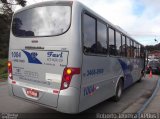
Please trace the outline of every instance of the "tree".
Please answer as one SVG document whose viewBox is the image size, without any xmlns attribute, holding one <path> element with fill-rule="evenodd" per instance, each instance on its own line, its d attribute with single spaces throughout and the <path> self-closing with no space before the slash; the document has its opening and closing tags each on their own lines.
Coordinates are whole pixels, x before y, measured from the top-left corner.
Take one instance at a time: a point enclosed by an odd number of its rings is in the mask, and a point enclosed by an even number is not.
<svg viewBox="0 0 160 119">
<path fill-rule="evenodd" d="M 11 17 L 13 13 L 12 8 L 13 5 L 21 5 L 23 8 L 26 4 L 26 0 L 9 0 L 9 3 L 8 0 L 0 0 L 3 4 L 2 10 L 4 15 L 10 18 Z"/>
<path fill-rule="evenodd" d="M 3 4 L 18 5 L 21 5 L 23 8 L 26 4 L 26 0 L 10 0 L 8 3 L 8 0 L 0 0 Z M 15 4 L 15 2 L 16 2 L 16 3 Z"/>
<path fill-rule="evenodd" d="M 146 51 L 151 51 L 149 52 L 156 50 L 160 50 L 160 42 L 159 44 L 153 45 L 147 45 L 145 48 L 148 50 Z"/>
<path fill-rule="evenodd" d="M 2 8 L 0 8 L 2 13 L 0 13 L 0 43 L 1 41 L 0 46 L 0 58 L 2 58 L 7 57 L 8 53 L 8 49 L 9 39 L 10 28 L 11 20 L 13 12 L 12 6 L 15 5 L 21 5 L 23 8 L 26 4 L 26 0 L 0 0 L 0 3 L 2 3 Z"/>
</svg>

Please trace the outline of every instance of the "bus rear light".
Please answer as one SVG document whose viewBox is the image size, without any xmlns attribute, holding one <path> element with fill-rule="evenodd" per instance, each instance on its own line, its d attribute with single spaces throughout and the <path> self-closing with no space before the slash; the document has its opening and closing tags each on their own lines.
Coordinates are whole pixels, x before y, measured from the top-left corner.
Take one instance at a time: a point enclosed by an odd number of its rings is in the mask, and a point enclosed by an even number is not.
<svg viewBox="0 0 160 119">
<path fill-rule="evenodd" d="M 8 61 L 8 74 L 9 78 L 13 80 L 12 69 L 12 62 L 10 61 Z"/>
<path fill-rule="evenodd" d="M 69 85 L 66 81 L 65 83 L 64 81 L 63 86 L 65 88 L 69 87 Z"/>
<path fill-rule="evenodd" d="M 69 76 L 72 72 L 72 71 L 70 68 L 66 70 L 66 72 Z"/>
<path fill-rule="evenodd" d="M 65 77 L 66 81 L 70 81 L 71 80 L 71 76 L 67 75 Z"/>
<path fill-rule="evenodd" d="M 70 68 L 65 68 L 63 72 L 63 75 L 61 84 L 61 88 L 60 89 L 62 90 L 68 88 L 69 86 L 73 75 L 80 74 L 80 68 L 74 68 L 68 67 Z"/>
</svg>

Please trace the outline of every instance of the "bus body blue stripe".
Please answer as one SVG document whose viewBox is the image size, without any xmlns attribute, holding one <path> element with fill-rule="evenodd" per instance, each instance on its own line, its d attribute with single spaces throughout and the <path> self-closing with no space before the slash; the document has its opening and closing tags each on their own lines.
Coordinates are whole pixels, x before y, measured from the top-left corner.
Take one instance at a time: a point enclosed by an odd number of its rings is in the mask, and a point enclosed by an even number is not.
<svg viewBox="0 0 160 119">
<path fill-rule="evenodd" d="M 36 58 L 37 53 L 36 55 L 35 55 L 26 51 L 22 50 L 25 54 L 27 56 L 29 64 L 30 63 L 39 64 L 43 64 L 39 61 L 40 60 Z M 35 53 L 34 51 L 33 53 Z"/>
<path fill-rule="evenodd" d="M 126 88 L 132 84 L 133 82 L 133 78 L 131 74 L 131 70 L 130 67 L 131 69 L 130 65 L 126 65 L 128 64 L 123 61 L 124 60 L 118 59 L 119 62 L 121 66 L 124 73 L 125 79 L 127 80 L 124 80 L 124 88 Z"/>
</svg>

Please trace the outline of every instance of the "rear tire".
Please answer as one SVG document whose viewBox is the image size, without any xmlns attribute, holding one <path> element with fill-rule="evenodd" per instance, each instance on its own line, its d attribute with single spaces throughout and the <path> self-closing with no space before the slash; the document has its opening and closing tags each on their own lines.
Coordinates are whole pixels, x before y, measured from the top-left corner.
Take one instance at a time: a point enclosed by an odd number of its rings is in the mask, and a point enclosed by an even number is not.
<svg viewBox="0 0 160 119">
<path fill-rule="evenodd" d="M 112 99 L 114 100 L 112 101 L 118 102 L 120 99 L 122 95 L 123 89 L 123 83 L 121 79 L 120 79 L 117 85 L 115 97 L 114 95 Z"/>
<path fill-rule="evenodd" d="M 141 75 L 138 81 L 136 82 L 141 82 L 142 81 L 142 77 L 144 77 L 144 74 L 145 76 L 143 69 L 141 72 Z"/>
<path fill-rule="evenodd" d="M 142 77 L 140 77 L 140 79 L 136 82 L 140 83 L 142 81 Z"/>
</svg>

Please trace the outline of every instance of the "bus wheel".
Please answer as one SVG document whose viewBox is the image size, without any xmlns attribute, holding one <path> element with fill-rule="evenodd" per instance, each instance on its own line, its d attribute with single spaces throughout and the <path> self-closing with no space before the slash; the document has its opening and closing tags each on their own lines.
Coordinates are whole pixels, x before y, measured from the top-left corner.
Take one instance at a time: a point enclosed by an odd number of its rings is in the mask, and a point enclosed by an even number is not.
<svg viewBox="0 0 160 119">
<path fill-rule="evenodd" d="M 142 80 L 142 75 L 137 82 L 140 83 Z"/>
<path fill-rule="evenodd" d="M 141 82 L 143 76 L 144 78 L 145 75 L 143 69 L 141 72 L 141 75 L 138 81 L 136 82 Z"/>
<path fill-rule="evenodd" d="M 120 99 L 122 95 L 123 89 L 123 84 L 122 80 L 119 80 L 116 90 L 116 93 L 114 97 L 113 96 L 113 101 L 118 102 Z"/>
</svg>

